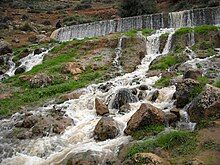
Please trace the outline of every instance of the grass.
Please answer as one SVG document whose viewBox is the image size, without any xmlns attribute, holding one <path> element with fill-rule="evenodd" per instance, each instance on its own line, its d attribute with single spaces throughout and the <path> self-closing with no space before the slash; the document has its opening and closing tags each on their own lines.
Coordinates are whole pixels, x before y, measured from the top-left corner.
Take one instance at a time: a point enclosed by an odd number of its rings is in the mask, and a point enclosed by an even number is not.
<svg viewBox="0 0 220 165">
<path fill-rule="evenodd" d="M 167 150 L 171 152 L 172 156 L 189 155 L 195 152 L 195 150 L 197 146 L 196 141 L 195 134 L 190 132 L 184 131 L 174 131 L 163 134 L 162 134 L 153 139 L 149 139 L 137 144 L 135 144 L 129 148 L 127 154 L 127 158 L 129 158 L 136 154 L 136 153 L 145 152 L 153 152 L 151 151 L 158 147 L 159 147 L 165 150 Z"/>
<path fill-rule="evenodd" d="M 158 88 L 166 87 L 170 85 L 170 80 L 173 78 L 171 77 L 163 77 L 157 81 L 156 82 L 154 86 Z"/>
<path fill-rule="evenodd" d="M 142 33 L 144 36 L 148 36 L 154 32 L 156 30 L 145 28 L 147 29 L 143 29 L 142 32 Z"/>
<path fill-rule="evenodd" d="M 201 25 L 203 26 L 198 26 L 194 28 L 195 33 L 204 34 L 206 34 L 210 31 L 218 31 L 220 28 L 216 26 L 210 25 Z"/>
<path fill-rule="evenodd" d="M 156 135 L 161 132 L 164 131 L 165 127 L 164 125 L 154 125 L 150 126 L 147 126 L 140 130 L 136 131 L 132 134 L 132 136 L 135 140 L 139 140 L 144 138 L 148 136 L 151 136 Z"/>
<path fill-rule="evenodd" d="M 190 93 L 189 98 L 189 103 L 191 101 L 202 92 L 205 86 L 209 81 L 210 80 L 206 77 L 202 76 L 202 77 L 197 78 L 197 80 L 199 83 L 199 85 L 194 88 L 193 89 Z"/>
<path fill-rule="evenodd" d="M 189 27 L 185 27 L 178 29 L 175 33 L 175 35 L 182 35 L 187 34 L 193 32 L 193 28 Z"/>
<path fill-rule="evenodd" d="M 133 29 L 130 30 L 124 33 L 126 36 L 134 38 L 137 34 L 137 30 Z"/>
<path fill-rule="evenodd" d="M 169 54 L 165 56 L 160 58 L 160 60 L 150 66 L 150 70 L 165 70 L 174 65 L 178 63 L 178 61 L 177 57 L 172 54 Z"/>
<path fill-rule="evenodd" d="M 220 88 L 220 78 L 217 78 L 213 84 L 214 86 Z"/>
</svg>

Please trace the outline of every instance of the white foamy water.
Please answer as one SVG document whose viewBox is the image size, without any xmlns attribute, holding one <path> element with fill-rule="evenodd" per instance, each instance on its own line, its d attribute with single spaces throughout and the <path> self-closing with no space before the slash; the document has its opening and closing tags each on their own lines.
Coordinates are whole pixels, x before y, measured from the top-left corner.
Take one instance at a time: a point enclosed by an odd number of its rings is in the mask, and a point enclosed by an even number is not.
<svg viewBox="0 0 220 165">
<path fill-rule="evenodd" d="M 142 85 L 146 85 L 150 88 L 145 92 L 148 94 L 155 90 L 152 86 L 160 78 L 159 75 L 154 77 L 146 78 L 145 74 L 149 70 L 149 66 L 154 59 L 160 56 L 167 54 L 170 50 L 172 37 L 174 33 L 174 29 L 162 29 L 148 37 L 141 36 L 146 42 L 147 54 L 134 72 L 125 74 L 125 75 L 117 77 L 107 82 L 112 84 L 110 90 L 104 93 L 98 88 L 101 84 L 94 84 L 83 89 L 83 93 L 79 99 L 71 100 L 65 102 L 59 105 L 50 105 L 47 107 L 38 108 L 43 112 L 44 110 L 52 108 L 53 106 L 61 108 L 74 121 L 74 125 L 67 128 L 64 134 L 57 136 L 40 138 L 35 140 L 30 140 L 25 148 L 22 152 L 16 154 L 11 158 L 3 160 L 2 164 L 7 165 L 21 165 L 19 164 L 32 165 L 64 164 L 69 155 L 76 153 L 84 152 L 90 150 L 97 153 L 102 157 L 103 161 L 107 159 L 115 156 L 121 144 L 127 143 L 131 140 L 131 136 L 125 136 L 123 132 L 129 119 L 136 111 L 140 107 L 141 103 L 146 102 L 152 104 L 157 107 L 163 109 L 171 108 L 173 105 L 172 97 L 175 91 L 175 86 L 164 88 L 159 90 L 159 98 L 153 103 L 146 99 L 135 103 L 131 103 L 131 111 L 124 114 L 120 114 L 114 109 L 110 109 L 110 116 L 118 123 L 120 131 L 119 135 L 115 138 L 104 141 L 98 142 L 94 140 L 93 133 L 95 127 L 101 117 L 96 115 L 96 111 L 94 105 L 95 98 L 100 98 L 106 102 L 111 104 L 111 102 L 114 98 L 118 90 L 123 88 L 127 88 L 131 89 L 140 86 L 133 80 L 137 80 Z M 159 39 L 161 35 L 169 32 L 169 36 L 165 47 L 161 55 L 159 51 L 160 40 Z M 120 61 L 120 58 L 116 59 Z"/>
</svg>

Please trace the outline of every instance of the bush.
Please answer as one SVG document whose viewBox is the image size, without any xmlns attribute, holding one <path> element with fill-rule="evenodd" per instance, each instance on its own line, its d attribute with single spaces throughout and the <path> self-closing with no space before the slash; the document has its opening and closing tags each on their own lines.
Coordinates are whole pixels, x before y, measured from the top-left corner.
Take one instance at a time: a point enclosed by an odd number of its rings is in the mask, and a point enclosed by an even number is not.
<svg viewBox="0 0 220 165">
<path fill-rule="evenodd" d="M 151 14 L 156 12 L 156 4 L 155 0 L 144 0 L 140 1 L 134 0 L 122 0 L 121 4 L 119 8 L 119 10 L 121 17 L 127 17 L 141 15 L 147 14 Z"/>
<path fill-rule="evenodd" d="M 21 31 L 33 31 L 33 27 L 28 23 L 27 22 L 23 24 L 20 28 Z"/>
</svg>

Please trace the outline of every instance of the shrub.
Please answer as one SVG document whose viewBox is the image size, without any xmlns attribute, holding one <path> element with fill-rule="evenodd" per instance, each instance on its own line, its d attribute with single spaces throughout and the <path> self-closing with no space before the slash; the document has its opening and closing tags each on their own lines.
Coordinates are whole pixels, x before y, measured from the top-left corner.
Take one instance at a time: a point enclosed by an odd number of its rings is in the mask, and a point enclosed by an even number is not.
<svg viewBox="0 0 220 165">
<path fill-rule="evenodd" d="M 123 17 L 127 17 L 140 15 L 147 14 L 151 14 L 156 12 L 156 4 L 155 0 L 144 0 L 140 1 L 134 0 L 122 0 L 122 1 L 119 8 L 120 15 Z"/>
<path fill-rule="evenodd" d="M 189 33 L 193 31 L 193 29 L 189 27 L 184 27 L 179 29 L 174 33 L 177 35 L 181 35 Z"/>
<path fill-rule="evenodd" d="M 217 78 L 213 84 L 214 86 L 220 88 L 220 78 L 218 78 L 218 80 Z"/>
<path fill-rule="evenodd" d="M 211 25 L 203 25 L 201 26 L 195 27 L 194 29 L 195 33 L 206 34 L 210 31 L 218 31 L 219 27 Z"/>
<path fill-rule="evenodd" d="M 25 22 L 20 28 L 21 31 L 33 31 L 33 27 L 27 22 Z"/>
</svg>

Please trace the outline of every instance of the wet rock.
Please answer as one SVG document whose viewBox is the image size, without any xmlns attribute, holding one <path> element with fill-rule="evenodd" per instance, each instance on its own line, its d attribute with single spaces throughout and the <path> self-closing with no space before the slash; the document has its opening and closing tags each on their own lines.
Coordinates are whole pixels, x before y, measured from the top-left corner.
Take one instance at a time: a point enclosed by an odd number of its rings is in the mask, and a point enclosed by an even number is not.
<svg viewBox="0 0 220 165">
<path fill-rule="evenodd" d="M 161 71 L 154 70 L 150 70 L 150 72 L 149 70 L 147 74 L 146 72 L 146 76 L 147 78 L 150 77 L 159 76 L 161 73 Z"/>
<path fill-rule="evenodd" d="M 84 91 L 80 89 L 79 89 L 77 90 L 76 90 L 70 93 L 64 94 L 60 96 L 59 100 L 62 102 L 69 100 L 75 99 L 79 99 L 79 98 L 83 93 L 84 95 Z"/>
<path fill-rule="evenodd" d="M 68 62 L 70 63 L 65 64 L 62 69 L 62 73 L 66 74 L 71 73 L 73 75 L 77 75 L 82 73 L 83 71 L 83 67 L 78 63 L 72 62 Z"/>
<path fill-rule="evenodd" d="M 174 71 L 163 71 L 161 76 L 164 78 L 171 77 L 172 77 L 176 76 L 176 72 Z"/>
<path fill-rule="evenodd" d="M 25 117 L 25 118 L 22 123 L 21 127 L 28 128 L 30 128 L 34 126 L 38 120 L 38 117 L 36 116 L 29 116 Z"/>
<path fill-rule="evenodd" d="M 29 49 L 25 49 L 20 53 L 19 57 L 22 58 L 26 57 L 27 56 L 31 53 Z"/>
<path fill-rule="evenodd" d="M 178 120 L 177 114 L 176 116 L 174 113 L 168 112 L 166 113 L 165 114 L 165 118 L 166 122 L 170 125 L 169 126 L 177 122 Z"/>
<path fill-rule="evenodd" d="M 180 110 L 176 108 L 173 108 L 169 111 L 172 113 L 176 115 L 177 116 L 177 120 L 180 120 L 180 116 L 181 118 L 180 114 Z"/>
<path fill-rule="evenodd" d="M 148 86 L 146 85 L 140 85 L 139 88 L 139 90 L 148 90 Z"/>
<path fill-rule="evenodd" d="M 157 90 L 153 92 L 151 97 L 150 101 L 155 102 L 157 99 L 159 95 L 159 91 Z"/>
<path fill-rule="evenodd" d="M 164 122 L 164 113 L 160 110 L 153 106 L 152 105 L 143 103 L 138 110 L 134 113 L 129 121 L 128 120 L 127 126 L 124 132 L 128 135 L 132 134 L 133 132 L 138 130 L 146 126 L 158 124 L 163 124 Z"/>
<path fill-rule="evenodd" d="M 38 48 L 34 50 L 34 55 L 40 54 L 44 51 L 43 50 Z"/>
<path fill-rule="evenodd" d="M 92 151 L 88 151 L 83 153 L 78 153 L 73 156 L 68 160 L 66 164 L 71 165 L 97 165 L 101 163 L 100 159 L 97 153 L 95 155 Z"/>
<path fill-rule="evenodd" d="M 148 94 L 144 91 L 140 91 L 138 95 L 138 98 L 140 101 L 145 99 L 147 95 Z"/>
<path fill-rule="evenodd" d="M 135 164 L 142 163 L 140 164 L 159 165 L 170 165 L 170 163 L 164 159 L 152 153 L 138 153 L 134 155 L 133 159 L 135 162 Z"/>
<path fill-rule="evenodd" d="M 218 118 L 220 117 L 220 88 L 215 87 L 210 85 L 206 85 L 204 91 L 201 93 L 192 101 L 187 109 L 187 111 L 190 117 L 190 120 L 193 122 L 198 122 L 204 119 L 207 119 L 211 117 Z"/>
<path fill-rule="evenodd" d="M 136 88 L 132 88 L 134 89 L 131 89 L 131 91 L 133 95 L 137 95 L 138 91 Z"/>
<path fill-rule="evenodd" d="M 200 77 L 202 76 L 202 71 L 201 70 L 189 69 L 191 70 L 187 70 L 184 74 L 183 78 L 185 79 L 190 78 L 195 80 Z"/>
<path fill-rule="evenodd" d="M 94 131 L 95 139 L 98 140 L 103 141 L 107 139 L 112 139 L 116 137 L 119 133 L 118 125 L 115 120 L 109 117 L 102 117 L 97 124 Z"/>
<path fill-rule="evenodd" d="M 0 40 L 0 55 L 3 55 L 8 53 L 12 53 L 12 50 L 11 45 L 7 42 L 3 40 Z"/>
<path fill-rule="evenodd" d="M 108 107 L 107 107 L 103 101 L 97 98 L 95 100 L 95 107 L 97 115 L 98 115 L 102 116 L 108 113 L 109 113 Z"/>
<path fill-rule="evenodd" d="M 177 83 L 176 86 L 176 90 L 175 94 L 176 100 L 176 107 L 178 108 L 182 108 L 187 104 L 191 101 L 190 100 L 191 92 L 200 85 L 199 82 L 196 81 L 191 79 L 186 79 L 182 80 L 183 81 Z"/>
<path fill-rule="evenodd" d="M 119 108 L 119 113 L 126 113 L 130 111 L 131 109 L 130 105 L 128 104 L 126 104 L 122 106 Z"/>
<path fill-rule="evenodd" d="M 15 75 L 23 73 L 26 71 L 26 67 L 24 66 L 22 66 L 18 68 L 15 70 Z"/>
<path fill-rule="evenodd" d="M 114 84 L 107 82 L 106 84 L 102 84 L 97 88 L 100 89 L 103 93 L 104 91 L 104 93 L 109 91 L 110 90 L 112 85 Z"/>
<path fill-rule="evenodd" d="M 29 82 L 30 82 L 31 87 L 36 88 L 41 87 L 45 87 L 52 84 L 52 77 L 49 76 L 43 73 L 37 73 L 39 74 L 35 75 L 31 78 L 30 78 Z"/>
<path fill-rule="evenodd" d="M 128 103 L 138 102 L 137 101 L 137 99 L 135 95 L 131 93 L 133 92 L 132 91 L 128 89 L 120 89 L 115 96 L 114 98 L 113 96 L 112 104 L 112 108 L 117 109 L 118 109 L 122 106 Z"/>
</svg>

